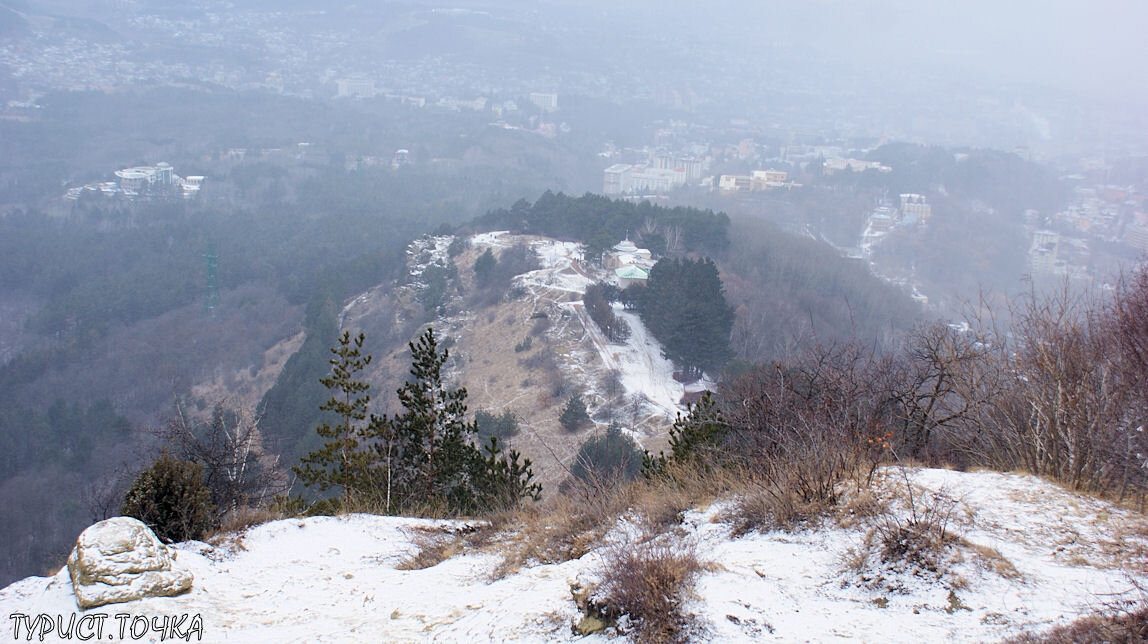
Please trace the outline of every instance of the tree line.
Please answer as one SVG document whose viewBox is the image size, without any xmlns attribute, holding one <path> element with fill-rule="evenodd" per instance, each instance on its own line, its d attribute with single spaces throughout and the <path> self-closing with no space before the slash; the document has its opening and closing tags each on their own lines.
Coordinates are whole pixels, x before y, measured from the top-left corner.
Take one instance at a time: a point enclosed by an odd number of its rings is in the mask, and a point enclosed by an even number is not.
<svg viewBox="0 0 1148 644">
<path fill-rule="evenodd" d="M 726 214 L 686 207 L 665 208 L 643 201 L 637 203 L 588 194 L 578 197 L 546 191 L 533 204 L 521 199 L 508 209 L 495 209 L 476 219 L 475 226 L 489 230 L 507 229 L 518 233 L 542 235 L 562 239 L 577 239 L 585 244 L 587 258 L 598 258 L 621 239 L 636 235 L 644 226 L 648 232 L 642 241 L 655 253 L 673 246 L 677 251 L 719 255 L 728 247 L 727 231 L 730 220 Z"/>
</svg>

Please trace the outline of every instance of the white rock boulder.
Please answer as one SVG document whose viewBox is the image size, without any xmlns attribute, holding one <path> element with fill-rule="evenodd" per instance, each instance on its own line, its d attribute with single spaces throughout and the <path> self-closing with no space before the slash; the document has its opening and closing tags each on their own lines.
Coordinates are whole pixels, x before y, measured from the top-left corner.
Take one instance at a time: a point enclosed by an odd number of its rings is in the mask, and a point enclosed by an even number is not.
<svg viewBox="0 0 1148 644">
<path fill-rule="evenodd" d="M 157 538 L 151 529 L 139 520 L 128 517 L 115 517 L 92 525 L 82 532 L 67 562 L 78 606 L 83 609 L 148 597 L 171 596 L 186 592 L 191 588 L 193 577 L 191 572 L 173 567 L 174 553 Z"/>
</svg>

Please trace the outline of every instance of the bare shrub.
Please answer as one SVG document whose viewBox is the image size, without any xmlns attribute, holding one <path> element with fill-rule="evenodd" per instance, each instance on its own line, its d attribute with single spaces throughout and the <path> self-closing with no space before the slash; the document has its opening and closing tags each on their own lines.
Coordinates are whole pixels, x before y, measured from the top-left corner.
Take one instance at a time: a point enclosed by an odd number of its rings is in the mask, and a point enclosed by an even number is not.
<svg viewBox="0 0 1148 644">
<path fill-rule="evenodd" d="M 612 548 L 606 556 L 603 565 L 601 586 L 592 603 L 603 616 L 613 621 L 625 615 L 629 616 L 634 642 L 682 642 L 688 640 L 697 627 L 695 619 L 683 612 L 682 606 L 703 566 L 698 559 L 694 545 L 646 542 L 638 545 L 624 544 Z"/>
<path fill-rule="evenodd" d="M 1143 499 L 1148 488 L 1148 472 L 1143 464 L 1143 454 L 1148 453 L 1148 438 L 1145 431 L 1148 426 L 1148 268 L 1144 268 L 1119 282 L 1114 299 L 1106 311 L 1103 333 L 1114 345 L 1115 374 L 1122 392 L 1122 412 L 1115 442 L 1107 443 L 1108 451 L 1104 458 L 1109 470 L 1109 480 L 1121 500 L 1132 494 L 1138 495 L 1143 509 Z"/>
<path fill-rule="evenodd" d="M 984 376 L 986 370 L 991 369 L 991 352 L 985 334 L 974 331 L 958 331 L 939 321 L 914 328 L 897 355 L 881 361 L 888 383 L 893 421 L 889 437 L 898 456 L 933 464 L 952 461 L 958 456 L 951 433 L 966 433 L 980 410 L 999 394 Z"/>
<path fill-rule="evenodd" d="M 1022 469 L 1054 479 L 1076 490 L 1117 495 L 1144 494 L 1148 486 L 1148 474 L 1139 455 L 1148 451 L 1148 437 L 1141 429 L 1146 424 L 1148 369 L 1143 338 L 1147 325 L 1140 316 L 1148 311 L 1148 279 L 1142 271 L 1118 288 L 1112 301 L 1104 306 L 1095 298 L 1073 294 L 1067 287 L 1049 296 L 1030 295 L 1013 313 L 1013 341 L 999 340 L 995 348 L 1000 393 L 979 417 L 977 430 L 968 436 L 968 449 L 979 462 L 1000 469 Z"/>
<path fill-rule="evenodd" d="M 908 516 L 902 518 L 891 512 L 875 527 L 881 546 L 881 557 L 887 562 L 904 561 L 916 567 L 934 572 L 938 571 L 944 551 L 958 540 L 948 529 L 958 502 L 943 492 L 932 493 L 928 492 L 918 498 L 914 493 L 911 486 L 906 483 L 908 494 Z"/>
<path fill-rule="evenodd" d="M 792 531 L 812 524 L 830 510 L 830 504 L 824 499 L 804 499 L 796 489 L 782 481 L 757 481 L 750 484 L 747 490 L 737 496 L 730 511 L 722 518 L 733 527 L 732 535 L 736 537 L 755 531 L 781 530 Z"/>
<path fill-rule="evenodd" d="M 284 478 L 273 468 L 273 459 L 265 457 L 260 445 L 259 420 L 245 414 L 227 409 L 222 405 L 215 406 L 210 422 L 200 422 L 188 418 L 177 403 L 176 415 L 161 434 L 181 459 L 200 464 L 204 469 L 204 479 L 220 521 L 226 523 L 242 508 L 266 507 L 276 495 L 285 492 L 289 486 Z"/>
<path fill-rule="evenodd" d="M 721 391 L 723 415 L 730 427 L 724 446 L 735 459 L 762 479 L 789 490 L 802 505 L 819 504 L 836 505 L 839 499 L 839 484 L 848 478 L 872 474 L 878 457 L 870 451 L 873 438 L 887 419 L 887 393 L 878 386 L 882 380 L 875 375 L 877 364 L 864 350 L 852 345 L 811 350 L 790 366 L 775 365 L 772 369 L 752 371 Z"/>
</svg>

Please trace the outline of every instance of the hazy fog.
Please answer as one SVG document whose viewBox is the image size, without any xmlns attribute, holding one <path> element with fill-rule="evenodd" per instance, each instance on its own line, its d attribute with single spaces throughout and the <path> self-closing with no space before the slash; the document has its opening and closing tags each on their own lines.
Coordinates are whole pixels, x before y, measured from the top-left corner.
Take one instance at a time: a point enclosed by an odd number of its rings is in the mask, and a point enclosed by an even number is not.
<svg viewBox="0 0 1148 644">
<path fill-rule="evenodd" d="M 803 2 L 720 0 L 703 4 L 685 1 L 624 3 L 576 2 L 652 24 L 667 24 L 719 38 L 726 34 L 730 44 L 751 51 L 775 42 L 809 48 L 811 54 L 863 64 L 888 65 L 983 77 L 1006 82 L 1034 83 L 1107 92 L 1117 96 L 1135 90 L 1143 98 L 1143 83 L 1136 82 L 1148 57 L 1143 25 L 1148 24 L 1148 4 L 1127 0 L 1104 0 L 1097 2 L 1022 0 L 1006 2 L 983 0 L 920 2 L 909 0 L 814 0 Z"/>
</svg>

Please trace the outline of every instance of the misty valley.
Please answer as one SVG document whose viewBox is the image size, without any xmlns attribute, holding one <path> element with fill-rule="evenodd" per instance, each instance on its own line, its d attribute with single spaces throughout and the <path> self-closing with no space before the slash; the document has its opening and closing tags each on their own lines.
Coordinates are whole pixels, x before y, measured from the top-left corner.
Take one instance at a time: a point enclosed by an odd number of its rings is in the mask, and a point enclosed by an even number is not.
<svg viewBox="0 0 1148 644">
<path fill-rule="evenodd" d="M 875 3 L 463 1 L 367 3 L 0 0 L 0 586 L 0 609 L 14 638 L 249 641 L 874 641 L 1127 642 L 1148 640 L 1148 144 L 1144 89 L 1131 83 L 1148 54 L 1136 26 L 1145 9 L 1107 1 L 1088 9 L 1065 3 Z"/>
</svg>

